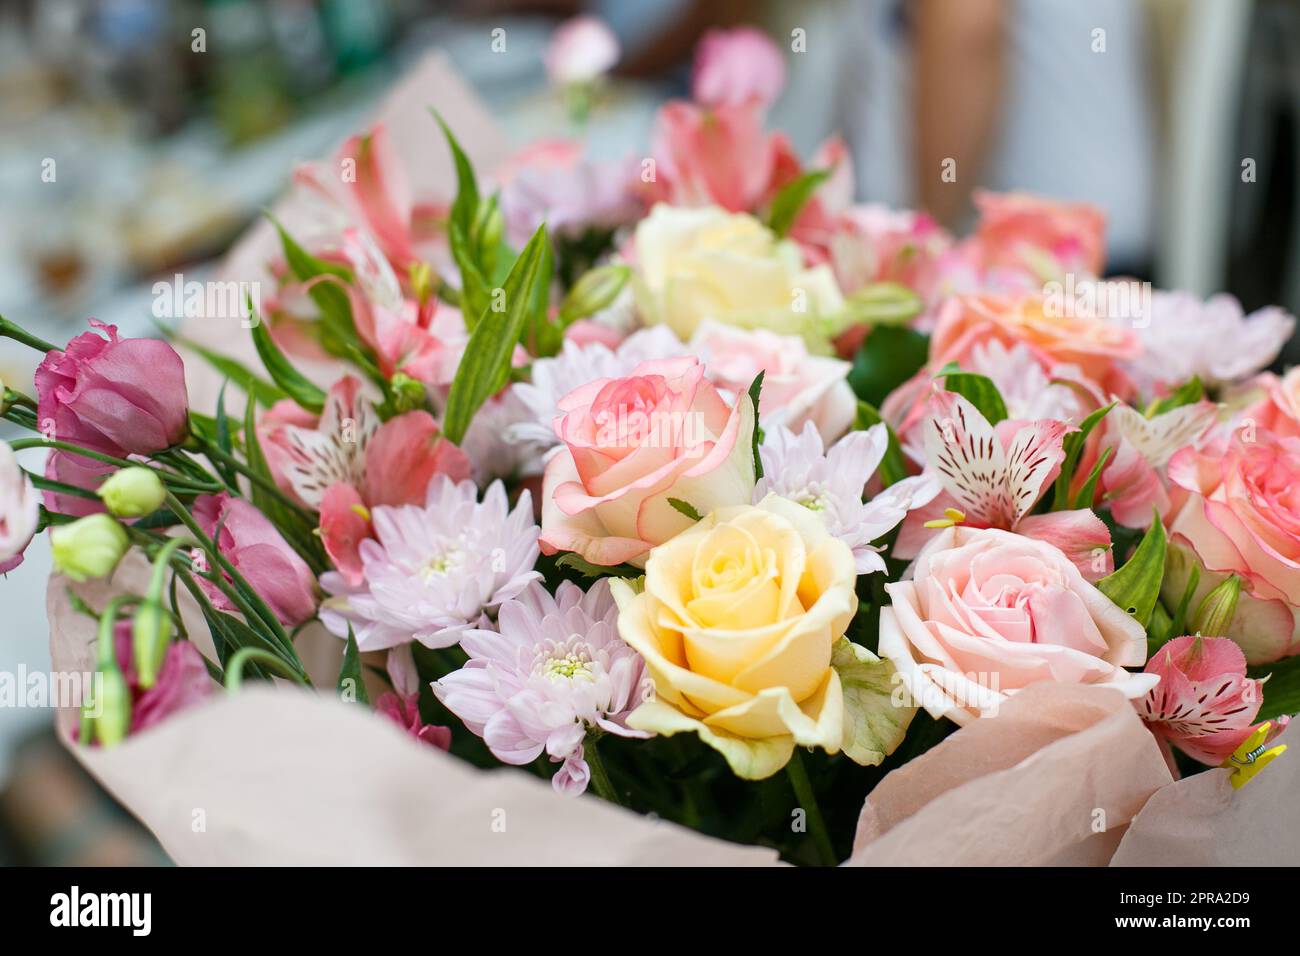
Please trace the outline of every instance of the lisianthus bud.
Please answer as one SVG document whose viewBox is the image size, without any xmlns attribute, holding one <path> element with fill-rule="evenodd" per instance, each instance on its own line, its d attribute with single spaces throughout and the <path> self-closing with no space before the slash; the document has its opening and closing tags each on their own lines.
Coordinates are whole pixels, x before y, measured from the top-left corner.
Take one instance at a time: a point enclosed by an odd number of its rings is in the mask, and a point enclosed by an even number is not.
<svg viewBox="0 0 1300 956">
<path fill-rule="evenodd" d="M 126 531 L 115 519 L 105 513 L 97 513 L 51 530 L 51 548 L 56 569 L 74 581 L 82 581 L 106 576 L 112 572 L 128 548 L 129 543 Z"/>
<path fill-rule="evenodd" d="M 1241 591 L 1242 579 L 1235 575 L 1231 575 L 1207 594 L 1197 609 L 1192 628 L 1193 633 L 1208 637 L 1219 637 L 1226 636 L 1235 614 Z"/>
<path fill-rule="evenodd" d="M 478 247 L 481 251 L 490 252 L 500 244 L 504 233 L 504 220 L 499 205 L 495 202 L 483 202 L 479 208 L 474 226 L 474 230 Z"/>
<path fill-rule="evenodd" d="M 100 486 L 97 493 L 111 514 L 121 518 L 137 518 L 151 513 L 162 506 L 166 493 L 162 482 L 154 470 L 146 467 L 132 467 L 118 470 Z"/>
<path fill-rule="evenodd" d="M 132 632 L 133 659 L 139 686 L 144 689 L 151 688 L 156 682 L 158 673 L 166 653 L 172 630 L 172 622 L 169 614 L 158 602 L 146 600 L 139 606 L 133 619 Z"/>
<path fill-rule="evenodd" d="M 97 690 L 96 708 L 99 712 L 93 723 L 95 738 L 101 746 L 108 747 L 114 746 L 126 737 L 131 723 L 131 692 L 124 674 L 117 664 L 101 669 L 98 675 L 101 682 Z"/>
<path fill-rule="evenodd" d="M 561 306 L 561 317 L 570 322 L 579 318 L 592 315 L 612 304 L 626 286 L 631 274 L 630 268 L 623 265 L 606 265 L 590 270 L 575 282 Z"/>
</svg>

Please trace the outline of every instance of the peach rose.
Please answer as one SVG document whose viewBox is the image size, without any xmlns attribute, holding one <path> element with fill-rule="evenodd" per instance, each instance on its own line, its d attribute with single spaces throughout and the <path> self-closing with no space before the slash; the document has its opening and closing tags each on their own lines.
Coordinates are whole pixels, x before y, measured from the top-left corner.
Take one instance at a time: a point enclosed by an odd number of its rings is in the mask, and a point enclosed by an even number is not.
<svg viewBox="0 0 1300 956">
<path fill-rule="evenodd" d="M 1296 366 L 1280 377 L 1272 373 L 1262 373 L 1251 384 L 1263 390 L 1263 396 L 1248 407 L 1241 415 L 1240 424 L 1245 427 L 1252 426 L 1258 430 L 1265 430 L 1277 437 L 1300 438 L 1300 366 Z"/>
<path fill-rule="evenodd" d="M 960 363 L 976 343 L 996 339 L 1008 347 L 1022 342 L 1038 353 L 1048 365 L 1064 364 L 1076 367 L 1083 376 L 1110 392 L 1129 398 L 1134 391 L 1133 383 L 1120 364 L 1138 357 L 1143 346 L 1135 331 L 1084 310 L 1051 309 L 1042 295 L 963 295 L 950 298 L 940 310 L 930 345 L 931 362 L 939 367 L 954 360 Z"/>
<path fill-rule="evenodd" d="M 695 523 L 668 500 L 677 499 L 705 515 L 717 507 L 748 502 L 756 482 L 752 445 L 754 422 L 752 403 L 743 395 L 731 406 L 705 377 L 704 365 L 692 356 L 640 363 L 627 378 L 594 380 L 561 398 L 554 430 L 564 445 L 544 471 L 541 547 L 545 554 L 569 550 L 596 564 L 608 566 L 628 562 L 641 567 L 650 548 L 673 537 Z"/>
<path fill-rule="evenodd" d="M 1173 503 L 1169 528 L 1173 549 L 1164 586 L 1166 600 L 1179 601 L 1193 562 L 1203 567 L 1194 601 L 1229 574 L 1240 575 L 1249 589 L 1242 592 L 1228 636 L 1240 643 L 1250 664 L 1267 663 L 1300 652 L 1300 630 L 1295 609 L 1300 605 L 1300 438 L 1280 438 L 1268 432 L 1239 428 L 1200 448 L 1188 447 L 1174 455 L 1168 467 Z"/>
<path fill-rule="evenodd" d="M 1130 673 L 1123 668 L 1144 665 L 1148 647 L 1144 628 L 1086 580 L 1064 553 L 1047 543 L 1002 530 L 956 527 L 945 529 L 926 546 L 900 582 L 885 585 L 894 603 L 880 612 L 879 654 L 893 662 L 901 681 L 914 701 L 936 718 L 945 717 L 963 725 L 980 716 L 993 716 L 1002 701 L 1030 684 L 1045 681 L 1112 686 L 1131 699 L 1143 697 L 1159 680 L 1155 675 Z"/>
</svg>

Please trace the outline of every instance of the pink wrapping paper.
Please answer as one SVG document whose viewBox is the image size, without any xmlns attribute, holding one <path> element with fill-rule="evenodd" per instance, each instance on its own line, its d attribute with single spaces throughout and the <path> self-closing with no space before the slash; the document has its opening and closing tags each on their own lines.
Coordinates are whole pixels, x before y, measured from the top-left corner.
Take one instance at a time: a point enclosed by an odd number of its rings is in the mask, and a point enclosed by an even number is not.
<svg viewBox="0 0 1300 956">
<path fill-rule="evenodd" d="M 1132 821 L 1112 859 L 1111 866 L 1179 866 L 1300 865 L 1300 733 L 1294 720 L 1274 743 L 1287 744 L 1291 748 L 1240 789 L 1233 789 L 1229 782 L 1230 770 L 1215 769 L 1181 780 L 1156 792 Z"/>
<path fill-rule="evenodd" d="M 906 865 L 1103 865 L 1110 857 L 1126 826 L 1152 794 L 1172 781 L 1156 743 L 1125 698 L 1111 689 L 1041 683 L 1025 689 L 1003 704 L 998 717 L 975 721 L 916 759 L 890 773 L 869 795 L 860 817 L 851 864 L 869 866 Z"/>
</svg>

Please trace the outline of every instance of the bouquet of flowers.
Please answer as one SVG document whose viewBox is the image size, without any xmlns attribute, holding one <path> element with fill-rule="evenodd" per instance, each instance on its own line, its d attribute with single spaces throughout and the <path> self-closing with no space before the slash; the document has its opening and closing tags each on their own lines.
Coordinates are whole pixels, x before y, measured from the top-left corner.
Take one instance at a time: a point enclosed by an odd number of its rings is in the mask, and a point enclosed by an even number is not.
<svg viewBox="0 0 1300 956">
<path fill-rule="evenodd" d="M 124 339 L 101 323 L 59 347 L 0 319 L 0 332 L 43 352 L 32 391 L 4 387 L 3 417 L 35 434 L 0 446 L 0 569 L 13 568 L 33 534 L 48 530 L 58 573 L 53 591 L 93 627 L 94 680 L 71 736 L 83 754 L 142 743 L 175 716 L 271 681 L 337 697 L 406 733 L 430 753 L 546 779 L 563 799 L 602 800 L 734 842 L 772 847 L 793 863 L 836 863 L 869 841 L 921 772 L 944 775 L 944 755 L 996 752 L 1015 769 L 1052 741 L 1025 744 L 1024 727 L 1080 700 L 1106 718 L 1150 779 L 1125 820 L 1160 786 L 1219 766 L 1222 787 L 1243 785 L 1287 748 L 1273 741 L 1300 705 L 1300 378 L 1263 373 L 1294 329 L 1289 314 L 1103 279 L 1103 218 L 1092 208 L 1023 195 L 980 195 L 976 230 L 959 240 L 923 214 L 853 204 L 850 159 L 836 140 L 805 164 L 763 118 L 780 85 L 780 55 L 752 30 L 710 35 L 697 60 L 693 99 L 662 106 L 646 158 L 593 163 L 569 140 L 533 146 L 487 178 L 442 125 L 457 176 L 444 195 L 414 196 L 385 125 L 349 139 L 332 160 L 299 168 L 295 186 L 318 203 L 313 229 L 280 232 L 272 294 L 245 300 L 241 321 L 261 363 L 253 366 L 185 340 Z M 599 99 L 600 28 L 581 22 L 557 41 L 554 68 L 583 109 Z M 185 365 L 208 362 L 226 380 L 212 408 L 191 406 Z M 304 663 L 301 636 L 323 625 L 339 650 L 325 682 Z M 13 451 L 48 448 L 43 475 L 24 471 Z"/>
</svg>

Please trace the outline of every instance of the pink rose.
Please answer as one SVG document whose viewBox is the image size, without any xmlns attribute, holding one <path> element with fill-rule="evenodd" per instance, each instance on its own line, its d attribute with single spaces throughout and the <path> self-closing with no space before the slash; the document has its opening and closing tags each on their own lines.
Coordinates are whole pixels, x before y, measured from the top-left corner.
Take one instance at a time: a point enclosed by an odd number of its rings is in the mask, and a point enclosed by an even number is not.
<svg viewBox="0 0 1300 956">
<path fill-rule="evenodd" d="M 1136 621 L 1085 580 L 1076 566 L 1058 549 L 1047 543 L 997 529 L 972 530 L 958 526 L 944 530 L 925 547 L 900 582 L 885 585 L 894 603 L 880 611 L 879 653 L 893 662 L 910 696 L 936 718 L 947 717 L 963 725 L 978 717 L 994 715 L 1001 702 L 1030 684 L 1044 681 L 1112 686 L 1131 699 L 1143 696 L 1158 681 L 1154 675 L 1133 674 L 1123 668 L 1146 663 L 1146 633 Z"/>
<path fill-rule="evenodd" d="M 781 424 L 797 434 L 807 422 L 812 422 L 827 446 L 849 430 L 856 412 L 856 397 L 846 380 L 852 364 L 838 359 L 810 355 L 802 337 L 781 335 L 765 330 L 744 330 L 706 320 L 692 337 L 689 350 L 705 363 L 709 379 L 734 395 L 744 395 L 760 371 L 764 373 L 760 402 L 760 424 L 766 430 Z"/>
<path fill-rule="evenodd" d="M 1000 194 L 977 190 L 974 200 L 980 216 L 973 239 L 978 249 L 980 262 L 985 269 L 1011 269 L 1037 274 L 1041 272 L 1038 262 L 1047 256 L 1056 267 L 1059 274 L 1076 271 L 1099 276 L 1105 264 L 1105 216 L 1099 209 L 1086 204 L 1055 201 L 1021 192 Z"/>
<path fill-rule="evenodd" d="M 1263 431 L 1252 434 L 1242 429 L 1221 435 L 1203 448 L 1187 447 L 1175 454 L 1168 467 L 1173 503 L 1168 527 L 1174 549 L 1186 549 L 1207 573 L 1202 573 L 1197 598 L 1229 573 L 1239 575 L 1246 582 L 1228 636 L 1240 643 L 1250 664 L 1267 663 L 1300 652 L 1300 630 L 1294 609 L 1300 604 L 1300 474 L 1300 438 L 1280 438 Z M 1175 552 L 1165 583 L 1165 598 L 1179 601 L 1189 567 Z"/>
<path fill-rule="evenodd" d="M 729 30 L 712 30 L 706 33 L 697 46 L 692 79 L 692 96 L 696 102 L 710 106 L 741 105 L 755 104 L 765 108 L 778 97 L 784 85 L 785 70 L 780 51 L 774 42 L 760 30 L 746 25 Z"/>
<path fill-rule="evenodd" d="M 106 333 L 107 339 L 91 331 L 72 338 L 64 351 L 50 350 L 34 374 L 38 397 L 38 420 L 45 432 L 52 422 L 53 437 L 111 454 L 129 453 L 147 455 L 180 443 L 188 433 L 188 402 L 182 359 L 167 343 L 152 339 L 118 339 L 116 327 L 92 319 L 89 324 Z"/>
<path fill-rule="evenodd" d="M 223 493 L 217 496 L 203 496 L 195 500 L 193 510 L 194 516 L 207 535 L 218 535 L 216 543 L 222 554 L 259 594 L 283 624 L 296 626 L 312 618 L 316 614 L 315 578 L 310 569 L 263 514 L 248 502 Z M 232 604 L 216 585 L 200 577 L 198 582 L 214 605 L 223 610 L 234 610 Z"/>
<path fill-rule="evenodd" d="M 561 398 L 554 430 L 565 446 L 547 464 L 543 491 L 541 549 L 546 554 L 572 550 L 590 562 L 606 566 L 629 562 L 641 567 L 649 550 L 695 523 L 669 503 L 670 498 L 685 502 L 703 516 L 719 506 L 748 503 L 755 484 L 752 440 L 754 425 L 751 403 L 743 396 L 731 407 L 705 375 L 705 367 L 697 358 L 689 357 L 643 362 L 625 379 L 597 379 Z"/>
<path fill-rule="evenodd" d="M 1254 380 L 1254 384 L 1264 390 L 1263 396 L 1248 407 L 1238 420 L 1240 425 L 1270 432 L 1275 436 L 1293 438 L 1300 437 L 1300 366 L 1296 366 L 1280 377 L 1272 373 L 1263 373 Z"/>
<path fill-rule="evenodd" d="M 1168 742 L 1200 762 L 1214 767 L 1222 763 L 1256 730 L 1252 723 L 1263 701 L 1263 682 L 1246 677 L 1246 660 L 1240 648 L 1230 639 L 1218 637 L 1183 636 L 1172 639 L 1159 648 L 1146 666 L 1146 673 L 1159 675 L 1160 683 L 1136 704 L 1138 712 L 1158 739 Z"/>
<path fill-rule="evenodd" d="M 547 74 L 552 83 L 560 86 L 592 81 L 610 70 L 617 62 L 621 51 L 617 37 L 603 21 L 591 16 L 579 16 L 565 22 L 555 32 L 544 57 Z"/>
</svg>

